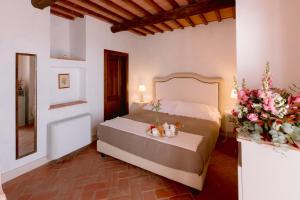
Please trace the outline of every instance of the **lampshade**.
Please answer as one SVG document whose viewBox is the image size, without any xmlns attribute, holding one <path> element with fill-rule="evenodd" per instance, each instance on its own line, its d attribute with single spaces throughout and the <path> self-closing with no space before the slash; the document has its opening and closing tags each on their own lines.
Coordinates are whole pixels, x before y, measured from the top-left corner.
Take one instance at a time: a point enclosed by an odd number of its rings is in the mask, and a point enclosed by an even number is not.
<svg viewBox="0 0 300 200">
<path fill-rule="evenodd" d="M 237 90 L 236 89 L 232 89 L 230 96 L 232 99 L 237 99 Z"/>
<path fill-rule="evenodd" d="M 146 90 L 146 86 L 144 85 L 139 85 L 138 90 L 140 92 L 145 92 Z"/>
</svg>

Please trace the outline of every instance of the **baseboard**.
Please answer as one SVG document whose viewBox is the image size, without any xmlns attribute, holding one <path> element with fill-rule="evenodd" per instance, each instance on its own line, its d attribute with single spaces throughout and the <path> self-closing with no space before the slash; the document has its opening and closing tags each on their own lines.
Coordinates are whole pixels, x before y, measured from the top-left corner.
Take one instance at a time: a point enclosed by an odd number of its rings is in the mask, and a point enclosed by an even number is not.
<svg viewBox="0 0 300 200">
<path fill-rule="evenodd" d="M 9 181 L 15 178 L 32 170 L 48 163 L 50 160 L 47 159 L 47 157 L 44 157 L 39 159 L 22 166 L 13 170 L 3 173 L 1 177 L 1 182 L 4 183 Z"/>
</svg>

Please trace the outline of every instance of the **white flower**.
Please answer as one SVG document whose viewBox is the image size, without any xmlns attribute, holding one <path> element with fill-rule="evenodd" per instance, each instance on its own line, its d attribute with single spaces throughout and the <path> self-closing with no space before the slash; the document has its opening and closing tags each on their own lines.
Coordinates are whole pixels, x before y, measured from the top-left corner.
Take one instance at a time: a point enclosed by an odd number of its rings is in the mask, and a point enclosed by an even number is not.
<svg viewBox="0 0 300 200">
<path fill-rule="evenodd" d="M 252 107 L 256 109 L 257 110 L 261 110 L 262 108 L 262 104 L 258 103 L 260 104 L 253 103 Z"/>
<path fill-rule="evenodd" d="M 284 123 L 284 125 L 283 123 L 281 127 L 284 132 L 288 134 L 292 134 L 294 132 L 294 128 L 291 124 L 287 123 Z"/>
<path fill-rule="evenodd" d="M 281 127 L 281 124 L 277 124 L 275 121 L 272 125 L 272 130 L 279 131 Z"/>
</svg>

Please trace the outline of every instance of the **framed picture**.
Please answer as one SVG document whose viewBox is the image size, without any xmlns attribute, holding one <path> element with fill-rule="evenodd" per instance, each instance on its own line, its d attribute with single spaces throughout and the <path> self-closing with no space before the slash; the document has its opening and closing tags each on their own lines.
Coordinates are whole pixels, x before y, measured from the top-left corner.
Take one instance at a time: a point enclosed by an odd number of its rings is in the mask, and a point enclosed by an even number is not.
<svg viewBox="0 0 300 200">
<path fill-rule="evenodd" d="M 70 75 L 68 74 L 58 74 L 58 85 L 59 89 L 70 88 Z"/>
</svg>

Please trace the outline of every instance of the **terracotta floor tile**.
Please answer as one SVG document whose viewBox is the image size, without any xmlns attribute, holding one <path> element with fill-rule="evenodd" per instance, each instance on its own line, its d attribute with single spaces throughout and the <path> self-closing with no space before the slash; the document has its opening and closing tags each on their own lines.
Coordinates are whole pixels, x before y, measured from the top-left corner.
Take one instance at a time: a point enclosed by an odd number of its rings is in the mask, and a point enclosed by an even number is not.
<svg viewBox="0 0 300 200">
<path fill-rule="evenodd" d="M 166 188 L 162 189 L 159 189 L 155 191 L 156 197 L 160 199 L 162 198 L 166 198 L 171 197 L 176 195 L 176 193 L 174 189 L 170 188 Z"/>
<path fill-rule="evenodd" d="M 94 183 L 86 185 L 84 188 L 84 190 L 93 190 L 93 191 L 106 188 L 108 185 L 108 183 L 106 182 L 97 182 L 99 183 Z"/>
<path fill-rule="evenodd" d="M 156 200 L 155 193 L 152 191 L 147 191 L 149 192 L 144 192 L 143 195 L 143 200 Z"/>
<path fill-rule="evenodd" d="M 107 198 L 109 193 L 109 189 L 103 189 L 105 190 L 100 190 L 96 192 L 96 196 L 95 199 L 98 200 Z"/>
<path fill-rule="evenodd" d="M 70 159 L 58 164 L 47 164 L 21 176 L 4 184 L 3 188 L 9 200 L 93 200 L 97 199 L 118 200 L 154 200 L 158 199 L 181 200 L 199 199 L 200 200 L 219 200 L 223 199 L 230 200 L 237 200 L 237 143 L 234 139 L 230 139 L 225 142 L 218 142 L 215 149 L 212 154 L 211 162 L 208 171 L 206 180 L 203 191 L 196 193 L 190 188 L 134 166 L 108 156 L 102 159 L 96 151 L 96 143 L 91 144 L 87 149 Z"/>
<path fill-rule="evenodd" d="M 30 199 L 32 195 L 30 194 L 26 194 L 21 196 L 17 199 L 20 200 L 29 200 Z"/>
<path fill-rule="evenodd" d="M 182 195 L 177 195 L 170 198 L 169 200 L 194 200 L 193 196 L 190 194 L 180 194 Z"/>
</svg>

